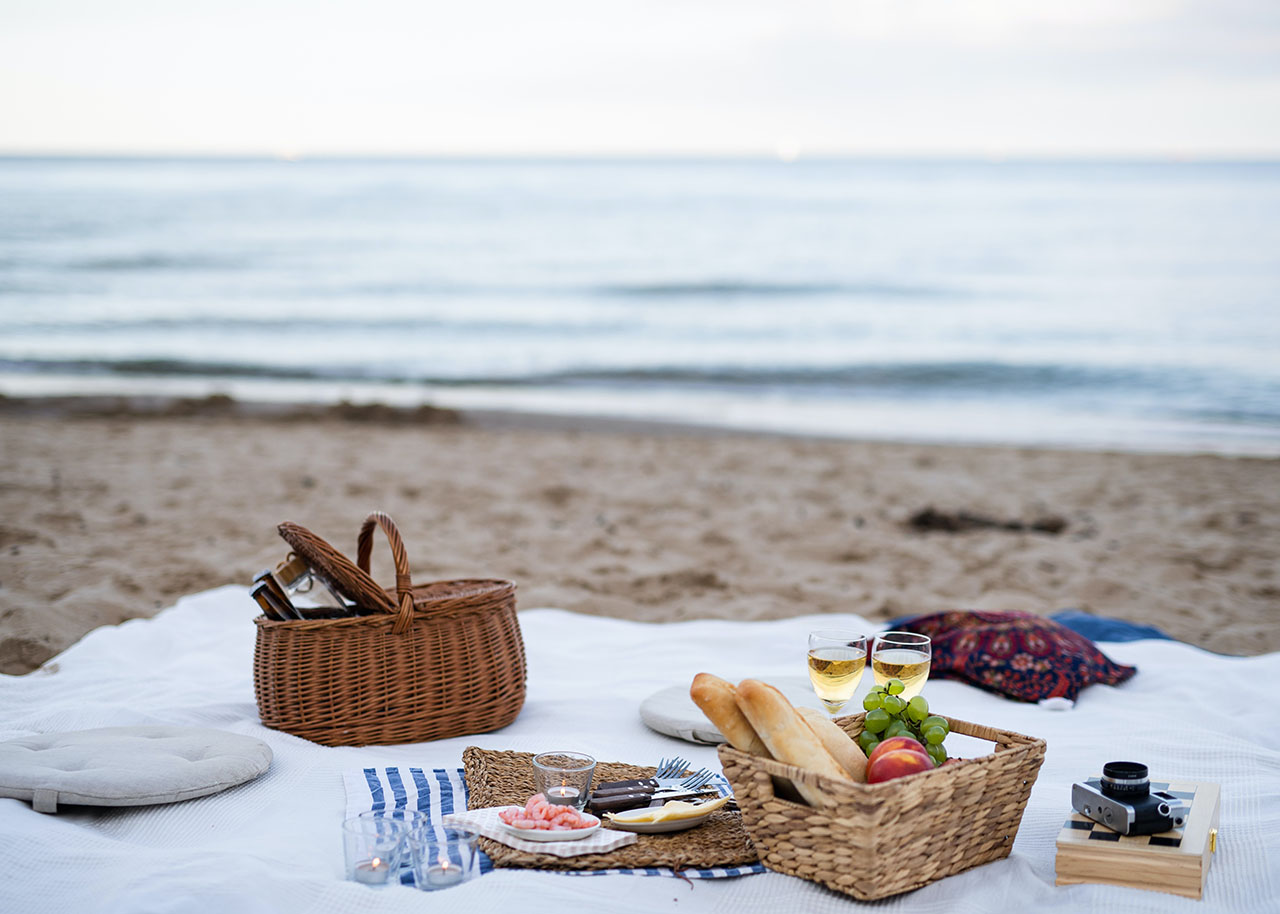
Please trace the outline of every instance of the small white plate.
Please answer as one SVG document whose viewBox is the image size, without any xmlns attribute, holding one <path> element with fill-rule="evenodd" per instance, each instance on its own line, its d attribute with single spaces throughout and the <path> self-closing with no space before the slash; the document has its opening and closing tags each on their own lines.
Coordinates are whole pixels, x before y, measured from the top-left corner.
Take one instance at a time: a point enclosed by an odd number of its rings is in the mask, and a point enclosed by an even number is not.
<svg viewBox="0 0 1280 914">
<path fill-rule="evenodd" d="M 600 819 L 583 811 L 581 815 L 595 822 L 591 826 L 570 830 L 519 829 L 501 822 L 507 832 L 516 837 L 535 842 L 550 842 L 579 840 L 597 832 L 601 826 Z"/>
<path fill-rule="evenodd" d="M 704 824 L 715 810 L 711 810 L 698 816 L 667 820 L 656 822 L 628 822 L 610 818 L 607 823 L 611 829 L 628 831 L 640 834 L 656 834 L 677 832 L 690 829 Z"/>
</svg>

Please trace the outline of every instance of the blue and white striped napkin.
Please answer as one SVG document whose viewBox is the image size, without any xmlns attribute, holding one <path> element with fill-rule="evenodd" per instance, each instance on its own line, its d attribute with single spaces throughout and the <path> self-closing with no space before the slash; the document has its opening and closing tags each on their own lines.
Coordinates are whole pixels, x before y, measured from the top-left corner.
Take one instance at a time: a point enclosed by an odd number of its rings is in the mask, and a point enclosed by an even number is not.
<svg viewBox="0 0 1280 914">
<path fill-rule="evenodd" d="M 444 816 L 467 810 L 467 792 L 462 769 L 436 769 L 387 767 L 359 769 L 345 772 L 343 777 L 347 801 L 346 816 L 351 817 L 370 810 L 384 812 L 402 809 L 416 810 L 426 815 L 441 840 L 445 838 Z M 763 865 L 759 863 L 747 866 L 681 870 L 679 875 L 688 878 L 721 878 L 742 876 L 765 872 Z M 614 874 L 660 876 L 675 876 L 675 871 L 667 866 L 600 870 L 558 871 L 567 875 L 594 876 Z M 491 859 L 481 850 L 478 854 L 481 875 L 494 869 Z M 712 783 L 721 795 L 728 795 L 731 789 L 723 776 L 717 776 Z M 413 885 L 412 873 L 407 861 L 400 872 L 401 883 Z"/>
</svg>

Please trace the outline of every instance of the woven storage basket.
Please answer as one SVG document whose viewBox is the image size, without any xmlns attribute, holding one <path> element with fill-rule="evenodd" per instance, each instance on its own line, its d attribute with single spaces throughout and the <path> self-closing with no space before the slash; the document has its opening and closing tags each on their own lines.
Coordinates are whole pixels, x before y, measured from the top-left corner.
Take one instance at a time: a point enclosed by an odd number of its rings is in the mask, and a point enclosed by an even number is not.
<svg viewBox="0 0 1280 914">
<path fill-rule="evenodd" d="M 280 533 L 299 554 L 370 615 L 333 619 L 278 621 L 257 617 L 254 675 L 257 704 L 263 724 L 327 746 L 410 743 L 492 731 L 512 722 L 525 702 L 526 660 L 515 608 L 514 583 L 498 580 L 456 580 L 413 586 L 403 542 L 391 518 L 377 511 L 366 519 L 358 536 L 358 563 L 354 565 L 323 540 L 296 524 L 280 524 Z M 373 532 L 379 525 L 390 543 L 397 578 L 394 590 L 381 590 L 368 575 Z"/>
<path fill-rule="evenodd" d="M 836 780 L 721 745 L 719 756 L 743 814 L 744 825 L 768 869 L 816 882 L 861 900 L 874 900 L 912 890 L 978 865 L 1009 855 L 1027 800 L 1045 755 L 1045 741 L 948 718 L 952 731 L 996 743 L 992 755 L 877 784 L 857 784 Z M 834 806 L 819 809 L 777 797 L 773 777 L 814 784 L 839 800 Z M 854 738 L 862 731 L 862 714 L 835 721 Z"/>
</svg>

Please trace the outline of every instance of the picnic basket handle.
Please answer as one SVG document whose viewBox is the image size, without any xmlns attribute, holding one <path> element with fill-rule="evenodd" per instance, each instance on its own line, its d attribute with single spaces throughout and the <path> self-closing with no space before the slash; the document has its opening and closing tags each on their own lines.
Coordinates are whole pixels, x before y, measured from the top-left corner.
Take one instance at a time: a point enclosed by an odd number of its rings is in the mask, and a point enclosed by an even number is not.
<svg viewBox="0 0 1280 914">
<path fill-rule="evenodd" d="M 357 565 L 364 572 L 369 573 L 374 527 L 380 525 L 390 545 L 395 569 L 395 585 L 399 605 L 398 614 L 392 630 L 394 634 L 402 634 L 408 630 L 412 623 L 414 604 L 408 560 L 403 541 L 392 518 L 384 512 L 374 511 L 363 522 L 357 541 Z"/>
</svg>

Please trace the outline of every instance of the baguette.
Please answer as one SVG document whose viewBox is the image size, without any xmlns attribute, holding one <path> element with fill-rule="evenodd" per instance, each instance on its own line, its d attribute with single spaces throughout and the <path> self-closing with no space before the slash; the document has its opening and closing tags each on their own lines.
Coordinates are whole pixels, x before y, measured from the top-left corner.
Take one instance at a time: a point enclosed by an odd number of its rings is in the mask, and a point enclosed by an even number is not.
<svg viewBox="0 0 1280 914">
<path fill-rule="evenodd" d="M 866 783 L 867 758 L 857 743 L 829 717 L 817 709 L 806 707 L 799 707 L 798 712 L 820 740 L 826 749 L 856 782 Z"/>
<path fill-rule="evenodd" d="M 781 692 L 772 686 L 757 680 L 746 679 L 739 684 L 736 692 L 739 707 L 765 744 L 774 758 L 780 761 L 836 780 L 851 781 L 851 777 L 830 754 L 813 731 Z M 835 805 L 837 800 L 819 787 L 798 781 L 794 785 L 806 802 L 815 807 Z"/>
<path fill-rule="evenodd" d="M 695 675 L 690 690 L 690 697 L 733 748 L 753 755 L 771 757 L 767 748 L 738 706 L 734 686 L 727 681 L 706 672 Z"/>
</svg>

